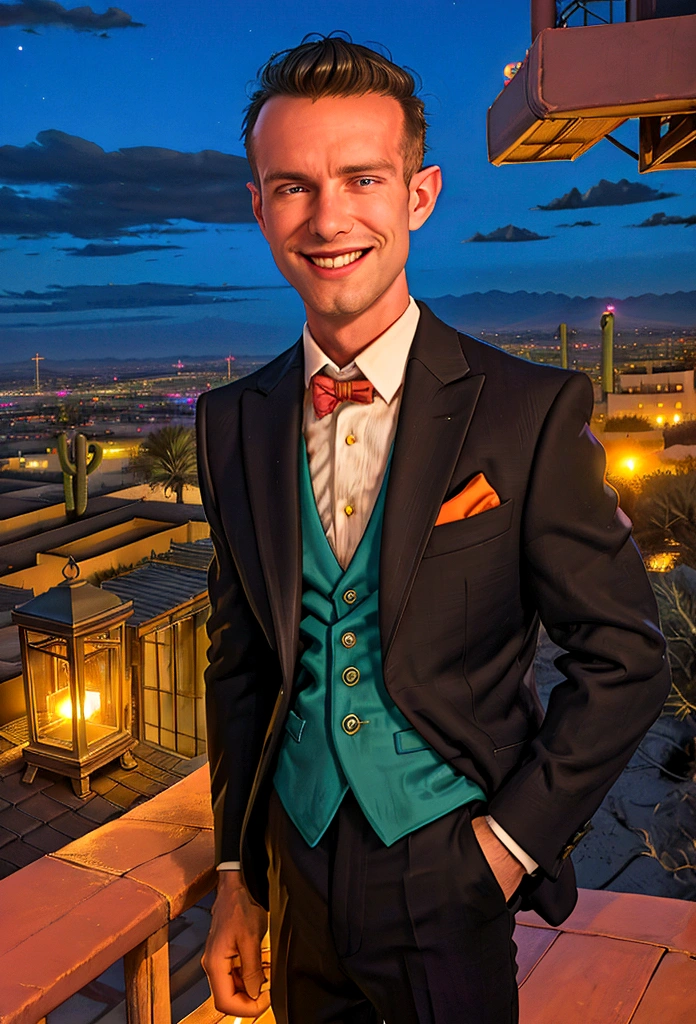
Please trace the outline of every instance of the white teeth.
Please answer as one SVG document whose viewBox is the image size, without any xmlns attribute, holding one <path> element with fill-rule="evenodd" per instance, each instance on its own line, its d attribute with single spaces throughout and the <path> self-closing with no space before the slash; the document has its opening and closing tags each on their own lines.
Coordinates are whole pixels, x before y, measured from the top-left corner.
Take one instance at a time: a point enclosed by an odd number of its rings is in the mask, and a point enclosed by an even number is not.
<svg viewBox="0 0 696 1024">
<path fill-rule="evenodd" d="M 323 268 L 338 268 L 351 263 L 363 255 L 364 250 L 358 250 L 350 253 L 342 254 L 334 258 L 328 257 L 325 258 L 309 256 L 310 260 L 316 265 Z"/>
</svg>

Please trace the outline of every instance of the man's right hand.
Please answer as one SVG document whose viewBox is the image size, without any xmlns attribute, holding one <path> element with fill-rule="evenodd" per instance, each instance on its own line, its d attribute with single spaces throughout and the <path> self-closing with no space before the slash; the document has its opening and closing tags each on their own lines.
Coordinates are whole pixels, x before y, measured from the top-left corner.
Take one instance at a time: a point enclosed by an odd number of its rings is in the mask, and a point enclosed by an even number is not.
<svg viewBox="0 0 696 1024">
<path fill-rule="evenodd" d="M 239 870 L 225 870 L 218 873 L 217 897 L 212 909 L 212 922 L 201 963 L 208 978 L 216 1009 L 230 1016 L 243 1017 L 256 1017 L 270 1006 L 270 992 L 260 992 L 265 979 L 261 957 L 261 943 L 268 926 L 268 916 L 265 910 L 252 900 L 242 883 Z M 239 956 L 239 967 L 233 966 L 232 958 Z"/>
</svg>

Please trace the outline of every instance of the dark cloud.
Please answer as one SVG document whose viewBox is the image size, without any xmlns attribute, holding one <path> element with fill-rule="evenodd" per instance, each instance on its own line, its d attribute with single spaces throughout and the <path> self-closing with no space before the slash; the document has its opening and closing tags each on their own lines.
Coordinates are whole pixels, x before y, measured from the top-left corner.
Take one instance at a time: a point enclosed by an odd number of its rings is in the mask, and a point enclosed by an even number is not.
<svg viewBox="0 0 696 1024">
<path fill-rule="evenodd" d="M 544 236 L 532 231 L 509 224 L 505 227 L 501 227 L 487 234 L 477 233 L 465 242 L 528 242 L 547 239 L 552 236 Z"/>
<path fill-rule="evenodd" d="M 207 224 L 252 223 L 253 217 L 245 184 L 251 175 L 245 158 L 210 150 L 191 153 L 152 147 L 135 147 L 109 152 L 84 139 L 51 129 L 38 134 L 36 142 L 23 147 L 5 145 L 0 148 L 0 234 L 42 236 L 65 233 L 83 239 L 120 237 L 137 229 L 138 233 L 179 230 L 170 221 L 184 219 Z M 10 186 L 55 185 L 52 197 L 27 195 L 23 189 Z"/>
<path fill-rule="evenodd" d="M 583 220 L 572 223 L 561 223 L 555 226 L 562 228 L 569 228 L 580 227 L 584 228 L 596 226 L 600 226 L 597 222 L 593 222 L 589 220 Z"/>
<path fill-rule="evenodd" d="M 81 248 L 65 248 L 61 250 L 72 256 L 85 257 L 101 257 L 124 256 L 147 251 L 180 250 L 182 246 L 172 245 L 144 244 L 140 245 L 125 244 L 99 244 L 91 243 Z"/>
<path fill-rule="evenodd" d="M 85 327 L 118 324 L 128 324 L 168 320 L 172 320 L 171 316 L 164 314 L 154 314 L 152 315 L 130 316 L 116 316 L 85 320 L 74 320 L 56 321 L 51 324 L 51 330 L 58 330 L 68 327 Z M 11 323 L 6 329 L 10 330 L 43 328 L 44 324 L 28 321 Z"/>
<path fill-rule="evenodd" d="M 142 23 L 134 22 L 131 16 L 117 7 L 109 7 L 105 13 L 97 14 L 89 7 L 84 6 L 68 9 L 53 0 L 26 0 L 16 3 L 0 3 L 0 27 L 17 26 L 30 27 L 36 25 L 59 25 L 79 31 L 93 31 L 109 29 L 144 27 Z"/>
<path fill-rule="evenodd" d="M 685 217 L 673 215 L 667 215 L 663 212 L 656 212 L 641 223 L 632 225 L 626 225 L 629 227 L 638 227 L 645 228 L 676 225 L 691 226 L 696 225 L 696 215 Z"/>
<path fill-rule="evenodd" d="M 158 235 L 180 235 L 196 233 L 205 233 L 207 228 L 163 228 L 161 229 L 151 229 L 143 232 L 143 234 Z"/>
<path fill-rule="evenodd" d="M 589 188 L 584 194 L 575 187 L 561 197 L 553 199 L 550 203 L 534 207 L 531 209 L 548 211 L 578 209 L 589 207 L 617 206 L 662 200 L 676 196 L 677 193 L 660 191 L 640 182 L 630 182 L 626 179 L 621 179 L 617 184 L 602 178 L 599 183 Z"/>
<path fill-rule="evenodd" d="M 51 285 L 42 292 L 29 290 L 23 292 L 7 291 L 0 293 L 0 314 L 68 313 L 104 309 L 143 309 L 147 308 L 229 304 L 234 302 L 253 301 L 247 297 L 231 297 L 230 293 L 271 290 L 288 286 L 191 285 L 142 282 L 137 284 L 115 285 Z"/>
</svg>

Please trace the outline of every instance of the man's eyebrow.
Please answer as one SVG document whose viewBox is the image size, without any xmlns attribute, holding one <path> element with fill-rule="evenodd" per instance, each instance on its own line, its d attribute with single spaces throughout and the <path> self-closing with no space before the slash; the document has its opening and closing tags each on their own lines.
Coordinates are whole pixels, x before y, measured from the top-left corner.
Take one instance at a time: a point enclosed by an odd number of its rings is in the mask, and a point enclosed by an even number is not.
<svg viewBox="0 0 696 1024">
<path fill-rule="evenodd" d="M 396 166 L 390 161 L 384 160 L 362 164 L 348 165 L 338 168 L 338 174 L 344 176 L 360 173 L 367 173 L 373 171 L 389 171 L 396 174 Z"/>
<path fill-rule="evenodd" d="M 386 171 L 397 174 L 396 166 L 389 160 L 380 160 L 361 164 L 345 165 L 337 169 L 337 176 L 349 176 L 354 174 Z M 278 181 L 296 181 L 303 182 L 311 180 L 311 176 L 298 171 L 290 171 L 279 170 L 270 172 L 264 176 L 264 183 L 270 183 Z"/>
</svg>

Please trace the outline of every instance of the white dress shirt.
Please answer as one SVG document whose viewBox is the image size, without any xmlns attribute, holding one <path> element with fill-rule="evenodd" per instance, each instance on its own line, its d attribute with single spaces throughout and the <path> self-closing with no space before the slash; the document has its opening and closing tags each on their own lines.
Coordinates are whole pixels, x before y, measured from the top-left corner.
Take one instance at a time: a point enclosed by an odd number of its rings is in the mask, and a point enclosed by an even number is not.
<svg viewBox="0 0 696 1024">
<path fill-rule="evenodd" d="M 340 368 L 326 356 L 313 337 L 306 322 L 303 329 L 305 395 L 303 411 L 303 428 L 313 489 L 318 512 L 328 541 L 341 567 L 347 567 L 363 535 L 381 487 L 391 445 L 395 435 L 408 356 L 420 315 L 420 311 L 412 296 L 404 313 L 347 365 Z M 318 372 L 342 381 L 364 377 L 374 386 L 374 399 L 372 403 L 340 402 L 330 414 L 317 419 L 312 400 L 311 379 Z M 530 873 L 538 866 L 491 817 L 485 818 L 497 837 Z M 238 861 L 219 864 L 218 870 L 239 868 Z"/>
</svg>

